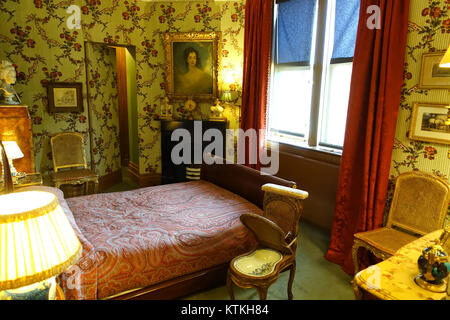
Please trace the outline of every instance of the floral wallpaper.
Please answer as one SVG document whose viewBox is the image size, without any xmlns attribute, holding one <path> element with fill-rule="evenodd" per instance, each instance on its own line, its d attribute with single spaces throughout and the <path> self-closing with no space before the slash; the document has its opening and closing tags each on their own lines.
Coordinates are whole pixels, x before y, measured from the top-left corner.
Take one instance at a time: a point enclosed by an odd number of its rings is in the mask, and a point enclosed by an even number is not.
<svg viewBox="0 0 450 320">
<path fill-rule="evenodd" d="M 96 129 L 92 131 L 90 144 L 92 142 L 91 164 L 100 176 L 117 171 L 121 168 L 120 153 L 119 120 L 117 77 L 116 60 L 115 49 L 98 43 L 86 43 L 87 83 L 88 88 L 87 93 L 90 109 L 90 116 L 92 127 Z"/>
<path fill-rule="evenodd" d="M 245 1 L 156 1 L 146 2 L 135 0 L 122 1 L 114 0 L 0 0 L 0 60 L 10 60 L 16 67 L 18 80 L 15 86 L 24 104 L 28 105 L 33 124 L 36 170 L 48 175 L 52 168 L 49 136 L 57 132 L 68 131 L 82 132 L 85 137 L 87 159 L 101 176 L 118 169 L 120 163 L 117 134 L 112 134 L 117 126 L 117 105 L 114 99 L 114 68 L 112 56 L 106 52 L 101 53 L 98 44 L 136 46 L 136 69 L 139 147 L 139 166 L 141 175 L 160 173 L 160 151 L 159 116 L 161 102 L 165 95 L 163 34 L 169 32 L 222 31 L 221 56 L 222 63 L 219 72 L 219 91 L 239 87 L 243 60 L 244 16 Z M 51 114 L 47 113 L 47 96 L 44 84 L 51 81 L 83 82 L 84 109 L 82 113 L 69 113 Z M 181 118 L 208 119 L 210 104 L 201 104 L 194 114 L 187 114 L 181 106 L 174 105 L 175 115 Z M 81 15 L 81 29 L 71 29 L 67 23 L 72 14 L 65 12 L 70 5 L 78 5 Z M 239 107 L 227 107 L 225 112 L 230 128 L 238 128 L 239 118 Z M 223 74 L 232 72 L 235 76 L 232 83 L 224 81 Z M 85 65 L 86 52 L 93 54 L 93 58 L 88 57 L 88 66 Z M 91 112 L 87 109 L 89 100 L 93 106 Z M 92 125 L 91 137 L 89 130 L 89 121 Z M 92 160 L 90 140 L 92 142 Z"/>
<path fill-rule="evenodd" d="M 395 177 L 404 172 L 415 170 L 430 172 L 447 180 L 450 178 L 450 145 L 438 144 L 413 140 L 407 138 L 410 128 L 413 104 L 417 102 L 425 103 L 450 104 L 450 91 L 446 89 L 419 89 L 418 86 L 421 66 L 422 54 L 427 53 L 446 50 L 450 44 L 450 0 L 411 0 L 411 4 L 404 76 L 404 84 L 402 90 L 402 99 L 400 107 L 391 165 L 391 177 L 388 201 L 392 198 L 393 189 Z M 387 211 L 390 206 L 385 206 Z"/>
</svg>

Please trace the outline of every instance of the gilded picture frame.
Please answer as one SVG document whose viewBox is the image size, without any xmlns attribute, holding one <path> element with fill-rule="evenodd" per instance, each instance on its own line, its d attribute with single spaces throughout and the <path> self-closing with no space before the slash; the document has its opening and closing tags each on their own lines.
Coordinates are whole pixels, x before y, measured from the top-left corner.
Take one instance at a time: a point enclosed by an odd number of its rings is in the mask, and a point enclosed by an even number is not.
<svg viewBox="0 0 450 320">
<path fill-rule="evenodd" d="M 442 52 L 428 53 L 423 54 L 422 58 L 420 75 L 419 84 L 419 88 L 426 89 L 450 89 L 450 68 L 440 68 L 439 64 L 443 57 L 445 53 L 443 50 Z"/>
<path fill-rule="evenodd" d="M 82 87 L 82 83 L 56 82 L 51 82 L 46 84 L 47 89 L 48 105 L 48 113 L 62 113 L 83 112 L 83 104 Z"/>
<path fill-rule="evenodd" d="M 448 105 L 444 104 L 426 103 L 414 103 L 413 108 L 411 124 L 409 134 L 409 138 L 413 140 L 423 141 L 449 145 L 450 143 L 450 126 L 445 123 L 448 118 L 448 114 L 449 110 Z"/>
<path fill-rule="evenodd" d="M 192 99 L 198 102 L 209 102 L 214 101 L 218 96 L 218 72 L 220 64 L 220 58 L 221 32 L 186 32 L 182 33 L 164 33 L 165 66 L 166 86 L 166 94 L 169 98 L 171 102 L 178 102 Z"/>
</svg>

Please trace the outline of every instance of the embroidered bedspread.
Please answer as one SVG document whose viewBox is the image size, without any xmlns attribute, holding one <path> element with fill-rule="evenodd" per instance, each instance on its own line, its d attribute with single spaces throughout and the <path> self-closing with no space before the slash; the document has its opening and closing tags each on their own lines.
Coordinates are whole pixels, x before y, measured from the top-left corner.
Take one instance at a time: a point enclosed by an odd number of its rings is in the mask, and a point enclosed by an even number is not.
<svg viewBox="0 0 450 320">
<path fill-rule="evenodd" d="M 206 181 L 191 182 L 158 186 L 131 191 L 106 194 L 99 194 L 60 200 L 83 246 L 83 254 L 78 263 L 59 276 L 58 280 L 65 293 L 67 299 L 101 299 L 132 289 L 144 287 L 227 262 L 234 257 L 251 249 L 256 245 L 253 235 L 243 226 L 239 219 L 242 213 L 262 213 L 261 209 L 242 198 L 232 193 Z"/>
</svg>

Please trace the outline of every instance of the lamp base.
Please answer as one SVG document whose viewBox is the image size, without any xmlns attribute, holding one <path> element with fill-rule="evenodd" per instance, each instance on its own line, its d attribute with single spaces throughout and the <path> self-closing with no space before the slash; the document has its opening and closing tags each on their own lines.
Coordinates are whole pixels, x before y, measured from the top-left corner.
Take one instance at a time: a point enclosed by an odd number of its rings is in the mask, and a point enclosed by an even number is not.
<svg viewBox="0 0 450 320">
<path fill-rule="evenodd" d="M 53 276 L 52 278 L 30 285 L 22 287 L 15 289 L 11 289 L 0 291 L 0 300 L 55 300 L 56 294 L 56 284 L 55 279 Z"/>
<path fill-rule="evenodd" d="M 445 293 L 447 288 L 447 284 L 445 281 L 441 281 L 436 283 L 430 282 L 425 279 L 422 274 L 420 274 L 414 279 L 416 284 L 420 287 L 426 290 L 437 293 Z"/>
</svg>

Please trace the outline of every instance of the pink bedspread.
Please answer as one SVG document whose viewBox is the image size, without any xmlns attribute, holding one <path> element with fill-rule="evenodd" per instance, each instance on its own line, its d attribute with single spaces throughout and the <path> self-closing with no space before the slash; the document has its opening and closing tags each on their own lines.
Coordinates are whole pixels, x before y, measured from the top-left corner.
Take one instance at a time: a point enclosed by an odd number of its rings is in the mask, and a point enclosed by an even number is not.
<svg viewBox="0 0 450 320">
<path fill-rule="evenodd" d="M 65 293 L 67 299 L 99 299 L 132 289 L 144 287 L 227 262 L 236 256 L 253 248 L 256 244 L 252 234 L 243 226 L 239 219 L 242 213 L 263 213 L 258 207 L 230 192 L 205 181 L 193 182 L 159 186 L 124 192 L 93 195 L 67 199 L 67 206 L 63 203 L 68 215 L 83 246 L 83 255 L 77 264 L 58 277 L 59 282 Z"/>
</svg>

